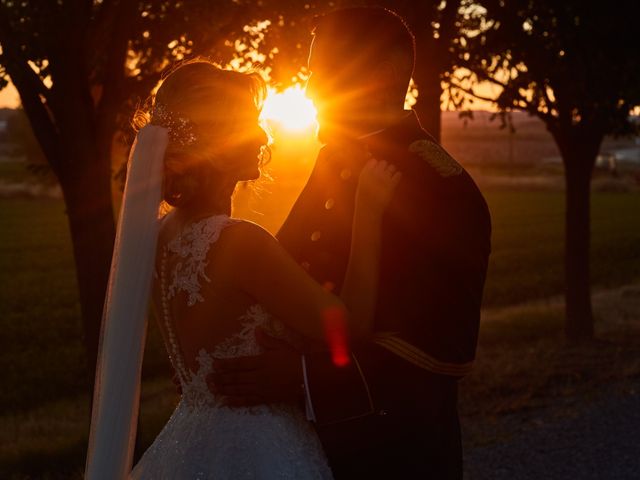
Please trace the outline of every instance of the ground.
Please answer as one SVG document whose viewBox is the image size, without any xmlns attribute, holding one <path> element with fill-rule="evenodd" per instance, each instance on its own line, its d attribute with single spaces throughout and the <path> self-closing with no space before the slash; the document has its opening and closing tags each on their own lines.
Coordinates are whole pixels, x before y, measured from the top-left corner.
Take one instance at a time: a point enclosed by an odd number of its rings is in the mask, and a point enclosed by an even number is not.
<svg viewBox="0 0 640 480">
<path fill-rule="evenodd" d="M 594 308 L 597 319 L 597 341 L 572 345 L 559 340 L 553 333 L 554 318 L 562 312 L 562 302 L 559 298 L 507 308 L 487 310 L 483 313 L 482 334 L 478 356 L 478 369 L 461 383 L 461 411 L 465 452 L 465 478 L 469 480 L 484 479 L 631 479 L 640 477 L 640 444 L 637 433 L 640 429 L 640 358 L 637 347 L 640 343 L 640 283 L 617 288 L 599 291 L 594 296 Z M 531 335 L 510 339 L 511 350 L 500 346 L 501 331 L 519 317 L 537 318 L 538 325 L 547 323 L 547 334 L 542 338 Z M 484 400 L 476 397 L 480 388 L 484 389 Z M 515 370 L 508 366 L 510 362 L 517 365 Z"/>
<path fill-rule="evenodd" d="M 535 411 L 535 422 L 521 413 L 512 414 L 500 419 L 499 424 L 514 424 L 520 426 L 520 431 L 501 441 L 488 445 L 468 448 L 465 457 L 465 478 L 469 480 L 493 480 L 566 479 L 599 480 L 634 479 L 640 477 L 640 443 L 637 438 L 640 427 L 640 379 L 634 378 L 619 384 L 606 384 L 602 386 L 605 391 L 594 398 L 587 399 L 578 395 L 564 399 L 562 404 Z"/>
</svg>

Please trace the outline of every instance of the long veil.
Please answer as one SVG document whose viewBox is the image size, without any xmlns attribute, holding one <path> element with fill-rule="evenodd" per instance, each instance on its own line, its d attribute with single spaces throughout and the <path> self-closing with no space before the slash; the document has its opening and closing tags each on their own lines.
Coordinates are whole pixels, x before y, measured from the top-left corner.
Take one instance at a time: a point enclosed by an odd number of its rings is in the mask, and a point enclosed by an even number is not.
<svg viewBox="0 0 640 480">
<path fill-rule="evenodd" d="M 168 129 L 153 125 L 146 125 L 138 133 L 129 157 L 129 167 L 119 219 L 103 314 L 96 372 L 91 425 L 84 478 L 91 480 L 105 479 L 116 480 L 128 478 L 131 468 L 136 430 L 140 390 L 140 377 L 147 323 L 147 312 L 159 227 L 158 211 L 161 198 L 164 154 L 168 143 Z"/>
</svg>

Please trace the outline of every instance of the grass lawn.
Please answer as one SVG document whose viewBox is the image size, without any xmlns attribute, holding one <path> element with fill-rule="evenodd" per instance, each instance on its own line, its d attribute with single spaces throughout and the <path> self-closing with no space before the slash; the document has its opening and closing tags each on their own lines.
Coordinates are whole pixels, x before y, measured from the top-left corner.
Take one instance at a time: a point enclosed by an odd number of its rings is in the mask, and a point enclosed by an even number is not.
<svg viewBox="0 0 640 480">
<path fill-rule="evenodd" d="M 32 165 L 31 170 L 26 161 L 16 159 L 12 157 L 8 158 L 0 156 L 0 183 L 15 183 L 30 182 L 47 183 L 51 184 L 55 182 L 53 175 L 44 164 L 37 167 Z M 35 173 L 34 168 L 41 173 Z"/>
<path fill-rule="evenodd" d="M 492 252 L 483 303 L 487 307 L 502 306 L 563 293 L 564 288 L 563 267 L 564 237 L 564 194 L 560 192 L 489 192 L 485 194 L 491 211 L 493 228 L 492 241 Z M 594 287 L 610 287 L 640 279 L 640 193 L 607 193 L 599 192 L 592 195 L 591 279 Z"/>
<path fill-rule="evenodd" d="M 0 396 L 0 478 L 81 478 L 88 421 L 88 399 L 85 392 L 87 382 L 81 339 L 81 332 L 72 257 L 63 203 L 59 200 L 0 199 L 0 329 L 0 368 L 3 388 Z M 562 263 L 564 206 L 562 192 L 516 192 L 496 191 L 486 193 L 493 219 L 493 251 L 485 294 L 485 306 L 494 307 L 561 294 L 563 289 Z M 595 286 L 616 286 L 640 279 L 640 193 L 594 193 L 592 203 L 592 277 Z M 175 400 L 159 335 L 152 322 L 145 359 L 141 424 L 141 446 L 150 443 L 170 412 Z M 487 344 L 484 364 L 480 361 L 480 378 L 491 373 L 491 353 L 509 343 L 515 325 L 514 321 L 487 327 L 481 341 Z M 527 323 L 531 329 L 556 335 L 561 321 L 561 313 L 556 312 L 550 321 Z M 502 386 L 492 384 L 491 392 L 474 381 L 467 383 L 475 396 L 499 393 Z M 519 350 L 523 344 L 515 342 L 513 349 Z"/>
</svg>

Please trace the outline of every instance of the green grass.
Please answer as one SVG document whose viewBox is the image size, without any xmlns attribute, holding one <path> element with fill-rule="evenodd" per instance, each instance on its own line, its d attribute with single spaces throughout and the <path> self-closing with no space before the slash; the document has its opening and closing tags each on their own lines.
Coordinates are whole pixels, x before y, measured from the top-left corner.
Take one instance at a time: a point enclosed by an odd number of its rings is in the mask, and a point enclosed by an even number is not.
<svg viewBox="0 0 640 480">
<path fill-rule="evenodd" d="M 0 329 L 0 366 L 3 387 L 0 394 L 0 478 L 80 478 L 88 427 L 88 398 L 85 393 L 87 382 L 71 249 L 63 203 L 59 200 L 29 199 L 0 199 Z M 496 192 L 486 194 L 493 220 L 493 250 L 485 293 L 485 306 L 499 306 L 563 293 L 562 265 L 564 202 L 561 192 Z M 613 286 L 640 279 L 640 193 L 594 193 L 592 204 L 592 273 L 595 286 Z M 151 442 L 171 411 L 175 399 L 168 377 L 169 371 L 157 329 L 152 321 L 145 359 L 141 421 L 141 443 L 143 447 Z M 550 323 L 519 319 L 523 337 L 531 338 L 532 332 L 557 334 L 562 317 L 555 314 Z M 493 345 L 509 341 L 510 324 L 483 339 Z M 491 396 L 504 387 L 492 385 Z M 486 356 L 487 372 L 492 359 Z"/>
<path fill-rule="evenodd" d="M 493 227 L 491 256 L 484 298 L 484 306 L 501 306 L 561 294 L 564 289 L 563 256 L 564 250 L 564 196 L 562 192 L 487 192 L 486 197 L 491 211 Z M 599 192 L 592 195 L 591 277 L 593 285 L 597 287 L 615 286 L 640 279 L 640 193 L 603 193 Z"/>
<path fill-rule="evenodd" d="M 6 157 L 0 156 L 0 184 L 4 183 L 9 184 L 37 184 L 49 186 L 54 186 L 57 182 L 54 175 L 48 165 L 37 163 L 29 163 L 24 159 L 16 159 L 16 157 Z"/>
<path fill-rule="evenodd" d="M 86 377 L 80 374 L 84 367 L 84 356 L 80 334 L 79 308 L 69 236 L 62 203 L 56 201 L 1 200 L 0 223 L 3 233 L 0 239 L 0 307 L 3 334 L 0 341 L 0 363 L 5 382 L 13 387 L 0 389 L 0 408 L 4 411 L 14 404 L 16 408 L 30 408 L 44 398 L 65 393 L 75 394 L 86 385 Z M 34 385 L 39 385 L 37 395 L 33 395 Z"/>
<path fill-rule="evenodd" d="M 7 183 L 21 182 L 30 176 L 30 172 L 27 170 L 25 162 L 19 161 L 4 157 L 0 157 L 0 179 Z"/>
</svg>

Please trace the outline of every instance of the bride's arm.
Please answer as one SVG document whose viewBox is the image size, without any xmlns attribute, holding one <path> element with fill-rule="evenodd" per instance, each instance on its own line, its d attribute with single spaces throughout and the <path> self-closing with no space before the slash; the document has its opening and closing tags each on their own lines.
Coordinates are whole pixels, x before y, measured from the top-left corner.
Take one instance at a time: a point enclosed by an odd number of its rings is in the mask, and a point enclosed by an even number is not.
<svg viewBox="0 0 640 480">
<path fill-rule="evenodd" d="M 325 339 L 325 321 L 328 316 L 341 319 L 346 327 L 348 314 L 345 306 L 341 299 L 327 291 L 312 279 L 288 254 L 281 246 L 276 239 L 258 225 L 248 222 L 242 222 L 225 229 L 218 241 L 220 257 L 224 258 L 226 265 L 223 270 L 232 283 L 231 287 L 245 292 L 266 308 L 268 312 L 304 336 L 316 340 Z"/>
<path fill-rule="evenodd" d="M 383 213 L 400 176 L 382 162 L 373 162 L 363 169 L 358 189 L 356 213 L 354 219 L 352 249 L 341 299 L 327 291 L 310 277 L 287 253 L 271 235 L 255 224 L 245 222 L 226 228 L 220 239 L 220 245 L 224 250 L 223 257 L 227 260 L 229 276 L 235 287 L 248 293 L 272 314 L 303 335 L 313 339 L 325 339 L 328 322 L 331 328 L 345 328 L 353 336 L 360 337 L 367 333 L 372 321 L 375 302 L 381 231 L 380 226 Z"/>
</svg>

